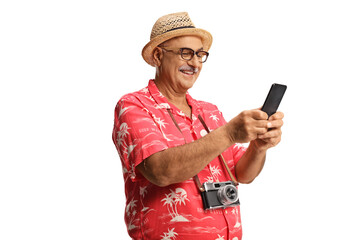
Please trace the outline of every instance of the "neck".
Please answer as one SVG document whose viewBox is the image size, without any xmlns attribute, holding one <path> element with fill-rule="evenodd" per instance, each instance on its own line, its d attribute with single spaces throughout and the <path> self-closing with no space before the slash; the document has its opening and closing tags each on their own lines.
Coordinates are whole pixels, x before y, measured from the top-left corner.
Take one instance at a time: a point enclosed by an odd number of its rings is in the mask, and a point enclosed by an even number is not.
<svg viewBox="0 0 360 240">
<path fill-rule="evenodd" d="M 171 103 L 182 111 L 186 115 L 190 118 L 191 118 L 191 108 L 186 99 L 186 92 L 188 91 L 178 91 L 168 83 L 166 83 L 159 78 L 155 78 L 155 83 L 157 87 L 164 97 Z"/>
<path fill-rule="evenodd" d="M 155 82 L 155 83 L 160 92 L 165 96 L 168 101 L 181 109 L 181 106 L 189 106 L 186 99 L 186 95 L 187 91 L 183 90 L 182 91 L 180 90 L 175 89 L 171 84 L 167 83 L 163 80 L 160 77 L 159 79 L 156 75 Z"/>
</svg>

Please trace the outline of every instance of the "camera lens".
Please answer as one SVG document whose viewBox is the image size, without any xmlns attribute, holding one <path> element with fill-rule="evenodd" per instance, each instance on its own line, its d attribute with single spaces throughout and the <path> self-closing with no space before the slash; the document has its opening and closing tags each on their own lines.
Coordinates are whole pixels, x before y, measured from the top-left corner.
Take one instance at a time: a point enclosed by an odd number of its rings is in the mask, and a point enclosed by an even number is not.
<svg viewBox="0 0 360 240">
<path fill-rule="evenodd" d="M 232 185 L 226 185 L 228 186 L 224 186 L 219 189 L 217 194 L 218 196 L 219 201 L 224 205 L 228 205 L 233 203 L 237 201 L 238 199 L 238 193 L 236 187 Z"/>
</svg>

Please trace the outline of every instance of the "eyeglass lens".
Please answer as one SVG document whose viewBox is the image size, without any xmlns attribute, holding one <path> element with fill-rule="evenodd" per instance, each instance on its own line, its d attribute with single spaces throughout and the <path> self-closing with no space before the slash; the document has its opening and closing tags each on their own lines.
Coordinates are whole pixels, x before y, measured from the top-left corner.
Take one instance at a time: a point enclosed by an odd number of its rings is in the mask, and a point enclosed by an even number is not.
<svg viewBox="0 0 360 240">
<path fill-rule="evenodd" d="M 181 51 L 181 57 L 185 60 L 191 60 L 195 54 L 197 55 L 200 61 L 200 62 L 204 63 L 207 59 L 208 55 L 207 52 L 203 51 L 199 51 L 195 53 L 194 50 L 187 48 L 182 48 Z"/>
</svg>

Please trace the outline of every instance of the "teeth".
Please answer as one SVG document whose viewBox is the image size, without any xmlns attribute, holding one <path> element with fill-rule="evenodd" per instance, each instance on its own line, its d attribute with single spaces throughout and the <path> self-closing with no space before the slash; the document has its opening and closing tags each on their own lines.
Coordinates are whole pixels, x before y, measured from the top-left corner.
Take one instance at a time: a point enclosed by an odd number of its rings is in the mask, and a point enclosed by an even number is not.
<svg viewBox="0 0 360 240">
<path fill-rule="evenodd" d="M 186 74 L 193 75 L 195 73 L 193 71 L 189 71 L 183 70 L 182 72 Z"/>
</svg>

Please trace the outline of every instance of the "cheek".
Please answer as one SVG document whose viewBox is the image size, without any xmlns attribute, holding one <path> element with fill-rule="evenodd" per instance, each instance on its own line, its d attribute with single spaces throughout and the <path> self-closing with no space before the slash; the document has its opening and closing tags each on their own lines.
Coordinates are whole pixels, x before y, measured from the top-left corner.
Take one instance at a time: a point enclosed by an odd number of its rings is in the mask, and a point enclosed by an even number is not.
<svg viewBox="0 0 360 240">
<path fill-rule="evenodd" d="M 172 75 L 175 71 L 174 67 L 170 61 L 165 61 L 167 60 L 163 61 L 163 63 L 161 67 L 162 71 L 162 73 L 168 75 Z"/>
<path fill-rule="evenodd" d="M 175 74 L 179 72 L 179 67 L 180 67 L 178 62 L 173 59 L 167 58 L 169 59 L 164 59 L 163 64 L 163 70 L 164 70 L 168 73 Z"/>
</svg>

